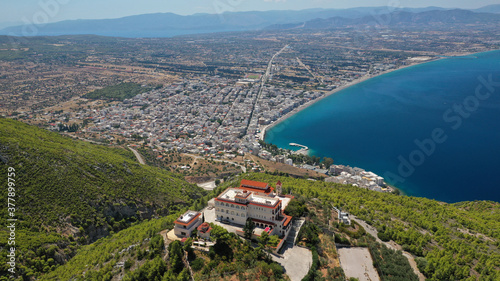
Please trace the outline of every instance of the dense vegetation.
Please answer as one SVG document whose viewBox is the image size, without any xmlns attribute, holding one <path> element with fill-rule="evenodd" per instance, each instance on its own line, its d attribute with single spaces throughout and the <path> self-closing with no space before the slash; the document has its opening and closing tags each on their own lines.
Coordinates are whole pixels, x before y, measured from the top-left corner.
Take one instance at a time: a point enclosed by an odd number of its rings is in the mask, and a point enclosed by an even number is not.
<svg viewBox="0 0 500 281">
<path fill-rule="evenodd" d="M 0 119 L 0 166 L 4 172 L 9 167 L 16 168 L 17 238 L 18 263 L 17 269 L 25 280 L 40 278 L 51 280 L 82 279 L 85 271 L 85 280 L 109 280 L 118 274 L 125 280 L 146 280 L 153 275 L 164 280 L 184 280 L 188 273 L 178 261 L 179 251 L 177 246 L 169 247 L 170 260 L 164 261 L 165 250 L 159 232 L 172 227 L 173 220 L 187 208 L 198 209 L 205 205 L 208 197 L 198 188 L 185 182 L 180 176 L 155 168 L 137 164 L 129 150 L 99 146 L 74 140 L 11 120 Z M 313 249 L 313 266 L 308 275 L 312 280 L 340 280 L 344 277 L 341 268 L 328 264 L 325 252 L 335 256 L 333 242 L 325 239 L 335 239 L 337 243 L 368 247 L 374 259 L 374 263 L 383 280 L 414 280 L 404 274 L 410 271 L 398 252 L 388 250 L 378 244 L 357 224 L 347 227 L 342 224 L 333 225 L 334 233 L 330 231 L 331 210 L 334 205 L 352 213 L 377 228 L 380 239 L 393 240 L 415 256 L 419 267 L 429 280 L 500 280 L 500 204 L 486 201 L 449 204 L 427 199 L 380 193 L 350 186 L 261 174 L 245 174 L 244 178 L 268 182 L 282 181 L 284 192 L 296 195 L 286 212 L 306 216 L 308 220 L 299 234 L 299 239 Z M 235 276 L 241 278 L 282 279 L 282 268 L 271 262 L 263 249 L 271 244 L 272 237 L 260 240 L 257 249 L 219 227 L 214 227 L 213 237 L 218 243 L 208 253 L 182 248 L 188 255 L 188 261 L 197 280 Z M 7 231 L 4 227 L 0 232 L 1 247 L 0 274 L 6 274 L 6 251 Z M 241 178 L 236 178 L 215 189 L 211 196 L 230 186 L 237 186 Z M 1 172 L 0 181 L 7 182 L 7 173 Z M 7 216 L 6 209 L 1 209 L 2 218 Z M 1 200 L 6 201 L 7 194 L 3 191 Z M 90 245 L 81 246 L 92 241 L 97 241 Z"/>
<path fill-rule="evenodd" d="M 34 276 L 51 271 L 71 258 L 80 245 L 89 243 L 125 228 L 139 221 L 161 215 L 166 215 L 190 205 L 204 194 L 201 189 L 184 181 L 181 176 L 155 168 L 138 164 L 129 150 L 121 148 L 111 148 L 74 140 L 12 120 L 0 119 L 0 181 L 7 183 L 7 167 L 15 167 L 17 219 L 16 231 L 17 235 L 18 269 L 24 276 Z M 4 273 L 7 268 L 5 247 L 8 233 L 5 227 L 0 232 L 0 245 L 3 249 L 0 258 L 0 273 Z M 7 208 L 1 208 L 0 213 L 3 218 L 7 217 Z M 1 192 L 1 201 L 6 202 L 7 192 Z"/>
<path fill-rule="evenodd" d="M 413 271 L 409 265 L 408 261 L 401 253 L 394 250 L 388 248 L 384 245 L 377 243 L 371 242 L 369 245 L 369 249 L 372 257 L 375 268 L 377 268 L 381 280 L 388 281 L 418 281 L 418 277 L 413 273 Z"/>
<path fill-rule="evenodd" d="M 298 235 L 299 244 L 303 244 L 310 248 L 312 252 L 313 259 L 310 270 L 303 280 L 313 280 L 344 281 L 346 278 L 342 269 L 339 265 L 340 263 L 337 252 L 337 245 L 364 247 L 368 247 L 374 262 L 373 264 L 378 272 L 382 281 L 391 281 L 400 280 L 409 281 L 418 280 L 417 276 L 413 271 L 406 257 L 404 257 L 401 251 L 395 251 L 389 250 L 383 245 L 376 242 L 375 238 L 366 232 L 364 228 L 354 221 L 349 225 L 345 225 L 332 216 L 331 207 L 327 207 L 320 201 L 315 198 L 310 198 L 307 200 L 301 195 L 297 195 L 298 199 L 296 202 L 304 202 L 310 210 L 305 214 L 306 220 Z"/>
<path fill-rule="evenodd" d="M 83 96 L 84 98 L 93 99 L 98 99 L 112 101 L 122 101 L 133 97 L 139 94 L 150 91 L 152 89 L 148 87 L 143 87 L 139 84 L 130 82 L 122 83 L 116 85 L 110 86 L 90 92 Z"/>
<path fill-rule="evenodd" d="M 188 239 L 183 246 L 177 241 L 172 241 L 165 250 L 163 237 L 157 234 L 162 230 L 172 228 L 177 215 L 170 216 L 141 223 L 106 238 L 101 239 L 90 245 L 82 247 L 78 254 L 66 264 L 57 268 L 54 272 L 42 276 L 42 280 L 110 280 L 114 277 L 121 276 L 127 281 L 140 280 L 189 280 L 191 274 L 187 267 L 188 262 L 195 280 L 217 280 L 222 278 L 235 276 L 249 280 L 283 280 L 283 270 L 281 266 L 273 262 L 265 251 L 262 245 L 256 248 L 252 247 L 249 242 L 243 241 L 234 234 L 229 233 L 221 227 L 212 225 L 211 239 L 216 241 L 216 245 L 206 252 L 191 249 L 192 239 Z M 163 259 L 168 250 L 168 258 Z"/>
<path fill-rule="evenodd" d="M 371 191 L 355 187 L 323 182 L 272 176 L 261 174 L 251 174 L 246 176 L 250 179 L 271 182 L 281 181 L 285 192 L 313 199 L 319 205 L 318 209 L 326 214 L 330 212 L 332 206 L 340 207 L 366 221 L 376 227 L 380 233 L 402 246 L 404 250 L 408 251 L 416 256 L 419 267 L 424 275 L 430 280 L 500 280 L 500 203 L 486 201 L 449 204 L 424 198 L 400 196 Z"/>
<path fill-rule="evenodd" d="M 224 228 L 212 224 L 211 239 L 217 241 L 215 246 L 210 248 L 208 253 L 200 251 L 196 251 L 196 257 L 204 262 L 204 266 L 198 266 L 199 270 L 194 275 L 195 280 L 218 280 L 225 277 L 236 276 L 240 280 L 282 280 L 284 271 L 280 265 L 272 261 L 269 255 L 264 250 L 265 246 L 261 243 L 255 249 L 248 241 L 244 241 L 235 234 L 227 232 Z M 195 260 L 195 256 L 191 259 Z"/>
<path fill-rule="evenodd" d="M 177 218 L 177 214 L 164 217 L 143 222 L 105 238 L 102 238 L 92 244 L 81 247 L 77 255 L 64 265 L 60 266 L 48 274 L 42 276 L 40 280 L 109 280 L 113 275 L 136 270 L 142 268 L 142 270 L 152 267 L 155 259 L 162 255 L 164 248 L 162 244 L 164 239 L 156 234 L 164 229 L 173 227 L 173 221 Z M 123 267 L 117 266 L 121 260 Z M 160 239 L 161 243 L 154 243 Z M 82 275 L 85 271 L 85 277 Z"/>
</svg>

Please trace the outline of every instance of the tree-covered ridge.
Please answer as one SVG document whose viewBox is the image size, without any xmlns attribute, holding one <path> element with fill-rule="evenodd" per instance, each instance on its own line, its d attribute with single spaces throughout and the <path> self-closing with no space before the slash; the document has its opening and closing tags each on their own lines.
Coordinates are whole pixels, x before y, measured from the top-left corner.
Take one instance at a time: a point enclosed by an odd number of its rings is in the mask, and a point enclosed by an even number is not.
<svg viewBox="0 0 500 281">
<path fill-rule="evenodd" d="M 16 179 L 20 186 L 17 192 L 18 203 L 23 207 L 22 218 L 30 228 L 59 227 L 69 224 L 86 227 L 92 224 L 98 226 L 106 224 L 105 217 L 116 215 L 115 220 L 119 221 L 118 213 L 129 213 L 129 216 L 149 217 L 153 214 L 168 214 L 168 208 L 178 209 L 183 206 L 190 205 L 193 199 L 200 197 L 203 191 L 195 185 L 189 184 L 179 176 L 159 169 L 141 165 L 122 154 L 130 154 L 132 152 L 117 148 L 113 149 L 72 139 L 15 121 L 0 118 L 0 154 L 7 159 L 7 163 L 2 163 L 3 167 L 14 167 L 16 171 Z M 2 173 L 0 177 L 5 180 L 6 173 Z M 120 154 L 115 151 L 121 150 Z"/>
<path fill-rule="evenodd" d="M 97 99 L 113 101 L 122 101 L 133 97 L 139 94 L 150 91 L 152 89 L 148 87 L 143 87 L 139 84 L 130 82 L 121 83 L 116 85 L 110 86 L 90 92 L 83 96 L 84 98 L 93 99 Z"/>
<path fill-rule="evenodd" d="M 92 244 L 84 246 L 79 250 L 77 255 L 71 259 L 68 263 L 59 267 L 54 271 L 42 276 L 40 280 L 111 280 L 104 276 L 110 276 L 117 263 L 122 260 L 134 257 L 134 262 L 138 263 L 138 268 L 141 260 L 148 260 L 147 252 L 150 245 L 149 240 L 162 230 L 173 226 L 173 221 L 177 218 L 177 214 L 142 222 L 106 238 L 102 238 Z M 151 258 L 156 258 L 153 253 Z M 86 279 L 82 278 L 85 276 L 89 277 Z"/>
<path fill-rule="evenodd" d="M 73 255 L 78 244 L 85 244 L 130 226 L 134 222 L 160 215 L 165 215 L 190 205 L 204 194 L 202 189 L 185 181 L 179 176 L 157 168 L 141 165 L 134 161 L 130 151 L 120 148 L 110 148 L 72 139 L 12 120 L 0 119 L 0 181 L 7 183 L 7 167 L 15 167 L 17 219 L 17 231 L 25 235 L 19 235 L 17 241 L 21 264 L 29 265 L 28 258 L 35 260 L 44 256 L 42 265 L 32 265 L 33 272 L 49 272 L 52 266 L 62 263 Z M 37 249 L 41 247 L 47 248 L 47 243 L 57 243 L 61 252 L 50 257 L 42 252 L 38 256 Z M 3 228 L 0 232 L 1 247 L 5 246 L 7 233 L 7 229 Z M 7 193 L 2 191 L 0 200 L 6 202 Z M 5 219 L 7 209 L 2 207 L 0 213 Z M 7 255 L 2 254 L 0 271 L 4 270 L 3 258 Z M 34 251 L 35 255 L 30 257 L 29 251 Z"/>
<path fill-rule="evenodd" d="M 498 217 L 500 204 L 492 202 L 468 202 L 453 204 L 449 204 L 424 198 L 401 196 L 371 191 L 355 187 L 323 182 L 272 176 L 261 174 L 248 174 L 247 179 L 269 182 L 281 181 L 285 192 L 302 195 L 307 198 L 316 198 L 322 202 L 324 208 L 340 207 L 366 221 L 376 227 L 379 233 L 401 245 L 406 250 L 417 256 L 417 261 L 420 269 L 429 280 L 500 280 L 500 221 Z"/>
<path fill-rule="evenodd" d="M 272 183 L 280 180 L 283 184 L 284 191 L 313 202 L 315 211 L 304 209 L 304 211 L 317 214 L 316 218 L 321 221 L 324 215 L 331 213 L 331 206 L 340 207 L 377 226 L 379 233 L 384 233 L 408 250 L 422 241 L 421 255 L 417 255 L 416 260 L 423 273 L 431 280 L 498 280 L 499 257 L 498 232 L 500 222 L 493 220 L 499 209 L 498 203 L 490 202 L 466 202 L 454 204 L 448 204 L 423 198 L 407 197 L 369 191 L 355 187 L 286 177 L 278 177 L 261 174 L 246 174 L 244 178 Z M 85 271 L 90 280 L 106 280 L 120 272 L 133 276 L 135 272 L 162 269 L 166 275 L 171 266 L 171 261 L 167 260 L 167 265 L 145 254 L 148 248 L 148 240 L 164 229 L 172 229 L 172 222 L 183 210 L 175 214 L 135 225 L 106 238 L 102 238 L 94 244 L 83 247 L 73 259 L 42 278 L 50 280 L 64 280 L 81 277 Z M 384 276 L 384 280 L 395 280 L 392 263 L 401 264 L 400 256 L 361 237 L 357 245 L 367 244 L 379 259 L 375 259 L 379 273 Z M 212 254 L 208 253 L 208 258 L 203 254 L 190 261 L 195 276 L 204 277 L 208 272 L 221 274 L 234 272 L 234 263 L 222 258 L 216 265 L 211 258 Z M 246 260 L 255 273 L 260 274 L 264 264 L 244 255 L 232 261 Z M 236 178 L 217 188 L 211 195 L 216 194 L 227 187 L 237 185 L 242 178 Z M 117 263 L 127 261 L 125 269 L 116 268 Z M 310 240 L 307 227 L 300 234 Z M 336 242 L 341 244 L 344 236 L 341 232 L 342 237 L 335 235 Z M 196 201 L 198 206 L 206 201 L 208 197 Z M 238 250 L 245 248 L 241 246 L 232 252 L 235 259 Z M 133 245 L 139 245 L 130 251 L 123 251 Z M 335 269 L 329 268 L 328 273 L 334 274 Z M 313 226 L 321 224 L 313 219 Z M 323 247 L 322 240 L 317 247 Z M 470 224 L 470 228 L 463 224 Z M 210 268 L 217 269 L 211 272 Z M 221 229 L 220 234 L 225 234 Z"/>
</svg>

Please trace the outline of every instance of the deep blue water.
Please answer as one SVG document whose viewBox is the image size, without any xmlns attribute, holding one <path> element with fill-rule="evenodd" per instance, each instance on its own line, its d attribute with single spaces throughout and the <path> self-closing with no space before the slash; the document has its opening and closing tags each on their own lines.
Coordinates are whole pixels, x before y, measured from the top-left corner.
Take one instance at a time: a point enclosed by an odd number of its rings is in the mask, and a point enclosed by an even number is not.
<svg viewBox="0 0 500 281">
<path fill-rule="evenodd" d="M 477 54 L 463 58 L 448 58 L 414 66 L 376 77 L 343 90 L 305 109 L 268 131 L 265 141 L 286 148 L 294 149 L 287 144 L 293 142 L 308 146 L 312 155 L 333 157 L 335 163 L 360 167 L 377 173 L 408 195 L 424 197 L 450 202 L 481 200 L 491 200 L 500 202 L 500 50 Z M 487 83 L 488 79 L 495 83 Z"/>
</svg>

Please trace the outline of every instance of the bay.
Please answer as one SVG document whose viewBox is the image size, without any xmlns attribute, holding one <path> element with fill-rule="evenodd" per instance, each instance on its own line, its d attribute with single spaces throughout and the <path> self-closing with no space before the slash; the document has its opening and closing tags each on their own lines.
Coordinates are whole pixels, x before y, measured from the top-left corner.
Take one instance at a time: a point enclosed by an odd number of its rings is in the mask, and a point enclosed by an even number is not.
<svg viewBox="0 0 500 281">
<path fill-rule="evenodd" d="M 323 157 L 333 157 L 335 163 L 360 167 L 383 176 L 389 184 L 395 185 L 407 195 L 425 197 L 447 202 L 482 200 L 500 201 L 500 184 L 497 176 L 500 172 L 500 51 L 492 51 L 463 57 L 447 58 L 402 69 L 367 80 L 340 91 L 312 105 L 271 128 L 266 134 L 265 141 L 283 148 L 294 149 L 289 143 L 297 143 L 308 146 L 311 154 Z"/>
</svg>

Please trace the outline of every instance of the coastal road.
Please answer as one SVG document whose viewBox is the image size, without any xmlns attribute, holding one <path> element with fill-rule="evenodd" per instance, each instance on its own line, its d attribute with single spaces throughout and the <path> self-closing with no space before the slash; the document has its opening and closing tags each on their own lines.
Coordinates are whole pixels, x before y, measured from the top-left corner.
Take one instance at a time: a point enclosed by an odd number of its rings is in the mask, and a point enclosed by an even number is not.
<svg viewBox="0 0 500 281">
<path fill-rule="evenodd" d="M 146 164 L 143 158 L 142 159 L 142 155 L 140 155 L 140 153 L 134 149 L 130 147 L 128 147 L 134 154 L 136 157 L 139 163 L 143 165 L 147 165 Z"/>
</svg>

